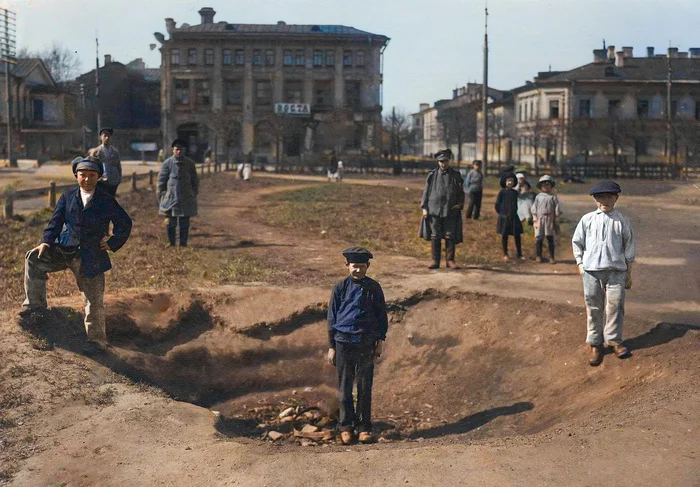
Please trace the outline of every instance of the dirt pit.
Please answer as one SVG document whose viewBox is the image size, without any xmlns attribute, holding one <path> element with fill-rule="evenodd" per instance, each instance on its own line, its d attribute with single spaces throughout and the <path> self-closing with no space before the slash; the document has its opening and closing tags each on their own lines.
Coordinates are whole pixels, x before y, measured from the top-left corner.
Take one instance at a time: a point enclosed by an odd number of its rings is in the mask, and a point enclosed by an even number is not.
<svg viewBox="0 0 700 487">
<path fill-rule="evenodd" d="M 390 324 L 384 355 L 375 368 L 373 418 L 380 441 L 416 440 L 467 434 L 470 439 L 528 435 L 567 425 L 598 411 L 619 409 L 618 398 L 637 388 L 636 394 L 669 375 L 663 362 L 653 361 L 654 366 L 641 366 L 644 349 L 684 336 L 683 325 L 634 323 L 625 331 L 635 355 L 624 361 L 607 354 L 600 368 L 588 367 L 583 349 L 585 318 L 584 309 L 463 292 L 442 293 L 430 290 L 389 304 Z M 303 290 L 254 289 L 236 294 L 158 293 L 115 299 L 107 303 L 109 340 L 115 347 L 99 361 L 116 371 L 164 389 L 173 398 L 210 408 L 218 418 L 215 427 L 223 435 L 306 445 L 334 442 L 334 429 L 338 409 L 335 369 L 324 362 L 327 349 L 326 308 L 319 291 Z M 52 343 L 75 349 L 81 333 L 80 314 L 60 308 L 52 319 L 69 323 L 62 336 L 55 335 L 58 326 L 39 330 Z"/>
</svg>

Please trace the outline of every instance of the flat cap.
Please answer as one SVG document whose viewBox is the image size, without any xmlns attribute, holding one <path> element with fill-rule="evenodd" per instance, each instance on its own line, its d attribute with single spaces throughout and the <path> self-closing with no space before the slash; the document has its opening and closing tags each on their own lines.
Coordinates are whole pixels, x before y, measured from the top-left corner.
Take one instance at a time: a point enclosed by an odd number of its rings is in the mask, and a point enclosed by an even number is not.
<svg viewBox="0 0 700 487">
<path fill-rule="evenodd" d="M 373 258 L 373 254 L 366 249 L 359 247 L 351 247 L 353 248 L 348 248 L 342 251 L 343 256 L 346 258 L 347 263 L 367 263 Z"/>
<path fill-rule="evenodd" d="M 451 160 L 453 156 L 452 150 L 448 149 L 444 149 L 439 151 L 435 154 L 435 158 L 439 161 Z"/>
<path fill-rule="evenodd" d="M 109 128 L 105 127 L 107 128 L 102 128 L 99 133 L 99 135 L 102 135 L 103 133 L 111 136 L 112 134 L 113 136 L 114 130 L 111 128 Z"/>
<path fill-rule="evenodd" d="M 594 185 L 588 194 L 593 195 L 603 193 L 612 193 L 617 194 L 621 193 L 621 187 L 615 182 L 611 180 L 601 180 Z"/>
<path fill-rule="evenodd" d="M 542 184 L 547 183 L 548 183 L 553 187 L 555 186 L 555 182 L 553 178 L 549 175 L 543 175 L 543 176 L 539 178 L 537 185 L 538 188 L 541 188 Z"/>
<path fill-rule="evenodd" d="M 96 171 L 100 178 L 103 174 L 103 165 L 98 159 L 87 157 L 76 157 L 72 162 L 72 171 L 75 176 L 79 170 L 89 170 Z"/>
<path fill-rule="evenodd" d="M 177 147 L 186 148 L 188 147 L 188 144 L 184 139 L 178 138 L 172 142 L 171 147 L 173 148 L 177 146 Z"/>
</svg>

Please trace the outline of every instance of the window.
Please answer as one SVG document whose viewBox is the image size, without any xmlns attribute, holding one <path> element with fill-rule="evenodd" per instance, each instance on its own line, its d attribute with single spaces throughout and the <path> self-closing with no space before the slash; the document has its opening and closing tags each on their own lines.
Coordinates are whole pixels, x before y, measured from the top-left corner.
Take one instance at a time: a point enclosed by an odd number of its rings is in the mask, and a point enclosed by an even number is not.
<svg viewBox="0 0 700 487">
<path fill-rule="evenodd" d="M 275 64 L 275 54 L 274 50 L 266 50 L 265 53 L 265 65 L 268 66 L 274 66 Z"/>
<path fill-rule="evenodd" d="M 314 50 L 313 53 L 313 65 L 314 67 L 318 67 L 323 65 L 323 51 L 319 50 Z"/>
<path fill-rule="evenodd" d="M 608 116 L 611 117 L 617 117 L 620 105 L 620 100 L 618 99 L 613 99 L 608 101 Z"/>
<path fill-rule="evenodd" d="M 170 60 L 172 65 L 179 65 L 180 63 L 180 50 L 178 49 L 172 49 L 171 52 L 171 58 Z"/>
<path fill-rule="evenodd" d="M 359 110 L 361 107 L 361 82 L 349 80 L 345 82 L 345 107 L 355 110 Z"/>
<path fill-rule="evenodd" d="M 226 80 L 225 84 L 226 96 L 226 105 L 241 105 L 243 102 L 243 80 Z"/>
<path fill-rule="evenodd" d="M 579 100 L 579 117 L 582 118 L 590 118 L 591 116 L 591 100 L 589 99 L 583 99 Z"/>
<path fill-rule="evenodd" d="M 329 108 L 333 106 L 333 86 L 331 80 L 318 80 L 314 82 L 314 97 L 313 102 L 317 107 L 322 108 Z"/>
<path fill-rule="evenodd" d="M 253 53 L 252 64 L 256 66 L 260 66 L 262 63 L 262 58 L 261 51 L 259 50 L 254 50 Z"/>
<path fill-rule="evenodd" d="M 291 66 L 294 64 L 293 51 L 291 50 L 284 50 L 283 55 L 283 62 L 284 66 Z"/>
<path fill-rule="evenodd" d="M 559 100 L 550 100 L 549 103 L 549 118 L 552 119 L 558 119 L 559 117 Z"/>
<path fill-rule="evenodd" d="M 523 119 L 522 114 L 523 116 L 523 112 L 522 108 L 523 108 L 522 104 L 519 104 L 518 107 L 518 121 L 522 121 Z"/>
<path fill-rule="evenodd" d="M 230 49 L 223 49 L 222 54 L 222 64 L 225 65 L 231 65 L 232 63 L 232 53 Z"/>
<path fill-rule="evenodd" d="M 188 49 L 188 65 L 196 65 L 197 63 L 197 50 L 195 49 Z"/>
<path fill-rule="evenodd" d="M 210 86 L 208 80 L 195 80 L 196 103 L 197 105 L 204 106 L 210 105 Z"/>
<path fill-rule="evenodd" d="M 355 62 L 356 66 L 361 67 L 365 66 L 365 52 L 363 51 L 357 51 L 355 54 Z"/>
<path fill-rule="evenodd" d="M 302 103 L 303 81 L 299 80 L 284 80 L 284 103 Z"/>
<path fill-rule="evenodd" d="M 333 50 L 327 50 L 326 53 L 326 57 L 325 62 L 326 66 L 334 66 L 335 64 L 335 51 Z"/>
<path fill-rule="evenodd" d="M 214 63 L 214 53 L 213 49 L 205 49 L 204 52 L 204 61 L 205 65 L 213 65 Z"/>
<path fill-rule="evenodd" d="M 534 103 L 532 100 L 530 103 L 530 119 L 534 119 L 535 118 L 534 107 Z"/>
<path fill-rule="evenodd" d="M 33 121 L 44 121 L 44 104 L 43 100 L 39 99 L 32 100 L 33 108 Z"/>
<path fill-rule="evenodd" d="M 353 65 L 352 58 L 352 51 L 344 51 L 343 56 L 343 66 L 350 67 Z"/>
<path fill-rule="evenodd" d="M 262 81 L 256 81 L 255 90 L 255 104 L 259 106 L 272 104 L 272 86 L 269 80 Z"/>
<path fill-rule="evenodd" d="M 635 142 L 635 151 L 637 155 L 648 155 L 648 150 L 649 142 L 647 138 L 636 138 L 634 142 Z"/>
<path fill-rule="evenodd" d="M 305 64 L 305 54 L 304 50 L 296 50 L 295 59 L 295 64 L 298 66 L 304 66 Z"/>
<path fill-rule="evenodd" d="M 637 103 L 637 116 L 640 118 L 648 118 L 649 116 L 649 101 L 647 100 L 638 100 Z"/>
<path fill-rule="evenodd" d="M 175 103 L 178 105 L 189 105 L 189 87 L 190 81 L 186 79 L 175 79 Z"/>
<path fill-rule="evenodd" d="M 244 65 L 245 61 L 245 57 L 244 50 L 240 49 L 236 49 L 238 50 L 235 50 L 235 56 L 234 61 L 236 66 L 240 66 Z"/>
</svg>

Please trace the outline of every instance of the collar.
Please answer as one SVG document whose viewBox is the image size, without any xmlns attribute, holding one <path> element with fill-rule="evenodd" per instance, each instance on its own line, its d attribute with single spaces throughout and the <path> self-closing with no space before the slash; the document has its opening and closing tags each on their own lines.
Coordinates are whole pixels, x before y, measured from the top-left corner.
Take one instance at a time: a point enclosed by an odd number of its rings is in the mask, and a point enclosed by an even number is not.
<svg viewBox="0 0 700 487">
<path fill-rule="evenodd" d="M 597 207 L 596 212 L 595 210 L 596 214 L 601 214 L 612 215 L 616 210 L 614 207 L 611 211 L 607 212 L 605 212 L 598 208 Z"/>
<path fill-rule="evenodd" d="M 96 188 L 89 192 L 84 190 L 82 187 L 79 187 L 79 191 L 81 196 L 84 195 L 89 195 L 92 197 L 93 197 L 96 191 Z"/>
</svg>

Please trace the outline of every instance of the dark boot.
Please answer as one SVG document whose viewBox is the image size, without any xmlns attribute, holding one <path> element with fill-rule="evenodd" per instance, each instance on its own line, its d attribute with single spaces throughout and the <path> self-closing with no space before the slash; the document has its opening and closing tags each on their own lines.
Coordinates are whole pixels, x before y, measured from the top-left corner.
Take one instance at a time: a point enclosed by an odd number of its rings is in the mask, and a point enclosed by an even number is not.
<svg viewBox="0 0 700 487">
<path fill-rule="evenodd" d="M 168 224 L 167 229 L 167 233 L 169 245 L 170 246 L 172 247 L 176 245 L 176 227 L 173 225 Z"/>
<path fill-rule="evenodd" d="M 457 269 L 461 268 L 455 263 L 455 257 L 456 245 L 454 241 L 450 240 L 446 240 L 446 250 L 445 248 L 446 266 L 448 268 Z"/>
<path fill-rule="evenodd" d="M 432 269 L 437 269 L 440 267 L 441 253 L 441 240 L 436 239 L 432 239 L 431 242 L 432 264 L 427 268 Z"/>
<path fill-rule="evenodd" d="M 187 246 L 189 233 L 189 226 L 181 226 L 180 229 L 180 236 L 179 243 L 180 241 L 180 246 L 183 247 Z"/>
</svg>

